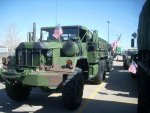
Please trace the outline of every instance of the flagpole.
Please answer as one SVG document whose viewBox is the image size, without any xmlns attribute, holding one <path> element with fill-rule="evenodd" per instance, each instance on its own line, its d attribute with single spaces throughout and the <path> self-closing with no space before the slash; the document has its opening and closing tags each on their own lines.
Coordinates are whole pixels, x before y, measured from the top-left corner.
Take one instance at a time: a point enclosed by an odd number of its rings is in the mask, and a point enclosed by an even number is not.
<svg viewBox="0 0 150 113">
<path fill-rule="evenodd" d="M 109 49 L 109 45 L 108 47 L 109 43 L 109 25 L 110 21 L 107 21 L 108 25 L 108 42 L 107 47 L 108 45 L 107 50 L 108 50 L 107 53 L 108 51 L 108 56 L 110 56 Z"/>
</svg>

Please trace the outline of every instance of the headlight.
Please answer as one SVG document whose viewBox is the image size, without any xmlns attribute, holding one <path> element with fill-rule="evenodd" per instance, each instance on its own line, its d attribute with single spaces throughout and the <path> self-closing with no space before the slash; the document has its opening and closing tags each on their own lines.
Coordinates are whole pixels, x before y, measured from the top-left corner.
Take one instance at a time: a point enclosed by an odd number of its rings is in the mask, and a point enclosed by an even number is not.
<svg viewBox="0 0 150 113">
<path fill-rule="evenodd" d="M 66 68 L 73 69 L 73 65 L 72 66 L 73 62 L 72 64 L 72 60 L 69 59 L 67 60 L 66 61 Z"/>
<path fill-rule="evenodd" d="M 51 57 L 52 55 L 52 50 L 48 50 L 47 53 L 47 57 Z"/>
</svg>

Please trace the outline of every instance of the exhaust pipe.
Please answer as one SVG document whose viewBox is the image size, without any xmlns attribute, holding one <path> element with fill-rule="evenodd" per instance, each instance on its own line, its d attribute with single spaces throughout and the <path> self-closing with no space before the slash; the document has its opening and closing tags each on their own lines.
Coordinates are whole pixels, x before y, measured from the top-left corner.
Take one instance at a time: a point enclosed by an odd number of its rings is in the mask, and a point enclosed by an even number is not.
<svg viewBox="0 0 150 113">
<path fill-rule="evenodd" d="M 33 42 L 33 32 L 28 32 L 27 35 L 27 42 Z"/>
<path fill-rule="evenodd" d="M 33 38 L 32 39 L 34 43 L 36 40 L 36 23 L 33 23 Z"/>
<path fill-rule="evenodd" d="M 34 41 L 32 39 L 32 32 L 29 32 L 29 42 L 30 42 Z"/>
</svg>

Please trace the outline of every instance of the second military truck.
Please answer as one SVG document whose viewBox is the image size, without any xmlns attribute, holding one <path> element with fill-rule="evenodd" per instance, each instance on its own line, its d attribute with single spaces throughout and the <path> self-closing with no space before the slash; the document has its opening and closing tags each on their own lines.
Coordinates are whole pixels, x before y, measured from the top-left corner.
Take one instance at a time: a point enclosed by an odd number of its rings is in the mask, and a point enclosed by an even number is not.
<svg viewBox="0 0 150 113">
<path fill-rule="evenodd" d="M 137 70 L 139 85 L 138 102 L 138 113 L 150 113 L 150 0 L 147 0 L 143 6 L 142 10 L 139 17 L 138 32 L 137 44 L 138 46 L 138 72 Z"/>
<path fill-rule="evenodd" d="M 89 80 L 93 80 L 97 84 L 101 83 L 105 78 L 105 74 L 106 70 L 110 70 L 112 63 L 112 57 L 108 56 L 111 51 L 111 46 L 104 40 L 98 37 L 98 32 L 95 30 L 90 32 L 86 27 L 80 26 L 62 26 L 63 34 L 57 39 L 52 36 L 56 28 L 54 27 L 42 27 L 41 30 L 40 39 L 36 42 L 36 29 L 35 25 L 34 23 L 33 32 L 29 32 L 29 42 L 24 42 L 20 43 L 16 49 L 15 56 L 10 56 L 2 59 L 3 64 L 3 68 L 1 70 L 1 77 L 5 83 L 7 95 L 13 100 L 18 101 L 26 99 L 29 95 L 33 87 L 40 87 L 43 91 L 56 92 L 62 92 L 62 99 L 65 107 L 69 109 L 76 109 L 80 105 L 82 98 L 84 86 L 84 81 Z"/>
</svg>

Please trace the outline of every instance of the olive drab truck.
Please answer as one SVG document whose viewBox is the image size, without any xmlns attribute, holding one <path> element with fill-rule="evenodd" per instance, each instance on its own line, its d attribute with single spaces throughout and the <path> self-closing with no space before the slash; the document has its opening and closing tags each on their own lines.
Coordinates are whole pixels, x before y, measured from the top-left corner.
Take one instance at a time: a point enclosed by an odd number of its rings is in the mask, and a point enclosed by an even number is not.
<svg viewBox="0 0 150 113">
<path fill-rule="evenodd" d="M 1 77 L 5 83 L 7 96 L 16 101 L 24 100 L 29 96 L 31 91 L 33 87 L 38 87 L 42 89 L 42 91 L 51 92 L 56 92 L 62 93 L 62 100 L 65 107 L 69 109 L 76 109 L 80 104 L 82 100 L 83 91 L 84 87 L 84 81 L 89 80 L 93 80 L 97 84 L 101 83 L 105 78 L 105 73 L 107 69 L 110 70 L 112 63 L 111 57 L 109 57 L 108 53 L 111 52 L 110 44 L 106 41 L 98 37 L 98 31 L 89 31 L 86 27 L 80 26 L 61 26 L 63 33 L 57 40 L 53 35 L 55 27 L 41 27 L 40 39 L 36 42 L 36 28 L 34 23 L 33 32 L 28 32 L 28 42 L 23 42 L 19 44 L 15 51 L 15 56 L 10 56 L 2 59 L 3 67 L 0 72 Z"/>
<path fill-rule="evenodd" d="M 138 73 L 137 71 L 138 79 L 139 92 L 138 99 L 138 113 L 150 113 L 150 0 L 147 0 L 143 6 L 142 10 L 139 17 L 138 34 L 137 42 L 138 48 Z"/>
</svg>

